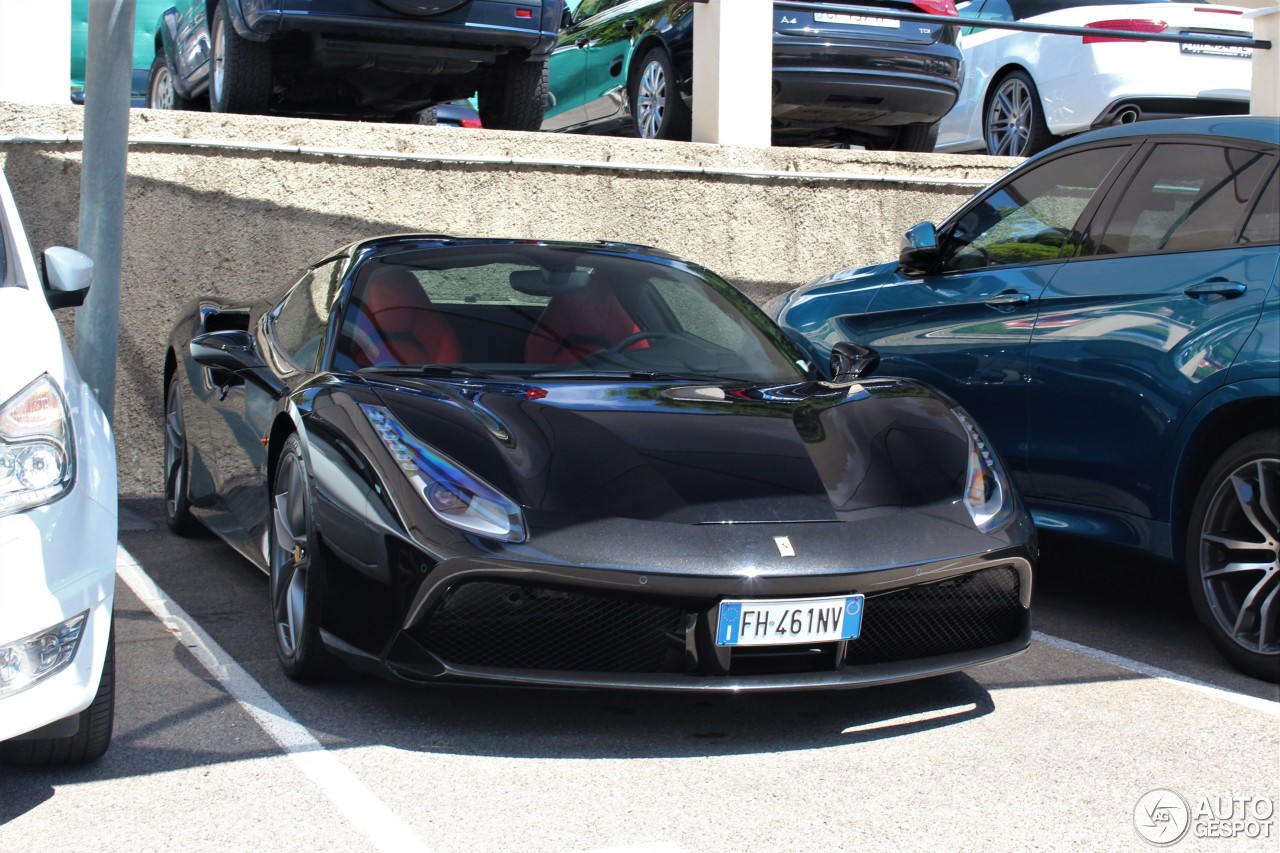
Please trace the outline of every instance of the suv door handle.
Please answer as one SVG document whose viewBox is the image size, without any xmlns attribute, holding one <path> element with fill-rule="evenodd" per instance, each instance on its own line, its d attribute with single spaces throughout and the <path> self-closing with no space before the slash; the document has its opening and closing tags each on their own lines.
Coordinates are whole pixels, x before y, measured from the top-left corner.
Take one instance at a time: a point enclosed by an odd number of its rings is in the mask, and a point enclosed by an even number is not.
<svg viewBox="0 0 1280 853">
<path fill-rule="evenodd" d="M 1029 304 L 1031 300 L 1031 296 L 1026 293 L 1015 291 L 1004 291 L 985 300 L 985 304 L 992 307 L 1003 308 L 1015 307 Z"/>
<path fill-rule="evenodd" d="M 1235 298 L 1244 294 L 1248 288 L 1243 283 L 1235 282 L 1219 277 L 1215 277 L 1201 283 L 1187 287 L 1184 291 L 1185 295 L 1195 298 L 1210 296 L 1220 296 L 1224 298 Z"/>
</svg>

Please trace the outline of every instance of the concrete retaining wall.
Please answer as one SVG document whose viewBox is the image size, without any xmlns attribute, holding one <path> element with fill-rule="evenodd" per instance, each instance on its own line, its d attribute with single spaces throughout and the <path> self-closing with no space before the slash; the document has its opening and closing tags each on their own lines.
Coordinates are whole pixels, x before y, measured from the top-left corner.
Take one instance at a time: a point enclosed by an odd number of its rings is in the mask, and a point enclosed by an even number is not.
<svg viewBox="0 0 1280 853">
<path fill-rule="evenodd" d="M 921 219 L 941 219 L 972 193 L 1016 163 L 1004 158 L 808 149 L 722 147 L 610 138 L 136 110 L 131 117 L 116 415 L 121 494 L 143 496 L 161 493 L 162 348 L 179 309 L 198 294 L 217 294 L 248 302 L 291 281 L 297 269 L 351 240 L 383 233 L 415 231 L 469 235 L 629 241 L 661 247 L 721 272 L 758 302 L 838 268 L 892 258 L 903 230 Z M 32 107 L 0 103 L 0 161 L 35 248 L 77 244 L 82 114 L 77 107 Z"/>
</svg>

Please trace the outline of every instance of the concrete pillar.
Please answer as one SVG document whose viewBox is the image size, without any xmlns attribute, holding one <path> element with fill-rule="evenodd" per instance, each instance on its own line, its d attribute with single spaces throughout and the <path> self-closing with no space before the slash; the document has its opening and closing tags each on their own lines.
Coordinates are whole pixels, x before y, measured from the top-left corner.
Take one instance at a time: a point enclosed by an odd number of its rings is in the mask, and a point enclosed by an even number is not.
<svg viewBox="0 0 1280 853">
<path fill-rule="evenodd" d="M 68 104 L 70 97 L 70 58 L 71 0 L 0 0 L 0 100 L 30 104 Z"/>
<path fill-rule="evenodd" d="M 696 142 L 767 147 L 771 144 L 770 121 L 772 94 L 772 0 L 708 0 L 694 5 L 693 119 L 692 138 Z"/>
<path fill-rule="evenodd" d="M 1273 6 L 1245 13 L 1253 22 L 1255 40 L 1269 40 L 1273 47 L 1268 50 L 1254 50 L 1252 61 L 1252 76 L 1250 110 L 1251 115 L 1280 116 L 1280 29 L 1280 6 Z"/>
</svg>

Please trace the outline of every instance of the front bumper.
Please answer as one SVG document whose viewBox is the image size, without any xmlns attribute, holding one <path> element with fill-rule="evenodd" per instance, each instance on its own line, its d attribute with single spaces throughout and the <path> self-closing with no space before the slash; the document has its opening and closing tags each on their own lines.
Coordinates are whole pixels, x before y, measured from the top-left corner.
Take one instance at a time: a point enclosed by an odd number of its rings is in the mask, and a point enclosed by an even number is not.
<svg viewBox="0 0 1280 853">
<path fill-rule="evenodd" d="M 67 666 L 13 694 L 0 694 L 0 741 L 16 737 L 82 712 L 93 701 L 102 673 L 110 632 L 114 595 L 116 514 L 87 498 L 79 485 L 69 495 L 51 504 L 0 519 L 0 627 L 0 645 L 41 632 L 87 610 L 89 615 L 74 658 Z"/>
<path fill-rule="evenodd" d="M 1017 654 L 1029 646 L 1032 573 L 1028 551 L 1019 547 L 986 555 L 882 570 L 784 577 L 721 577 L 646 574 L 584 567 L 549 567 L 470 559 L 448 560 L 436 566 L 423 582 L 397 635 L 380 658 L 363 655 L 326 634 L 329 646 L 362 669 L 413 681 L 481 682 L 548 686 L 720 691 L 840 688 L 892 682 L 951 672 Z M 856 640 L 788 646 L 722 647 L 715 645 L 719 602 L 725 599 L 833 596 L 853 593 L 867 595 L 862 635 Z"/>
</svg>

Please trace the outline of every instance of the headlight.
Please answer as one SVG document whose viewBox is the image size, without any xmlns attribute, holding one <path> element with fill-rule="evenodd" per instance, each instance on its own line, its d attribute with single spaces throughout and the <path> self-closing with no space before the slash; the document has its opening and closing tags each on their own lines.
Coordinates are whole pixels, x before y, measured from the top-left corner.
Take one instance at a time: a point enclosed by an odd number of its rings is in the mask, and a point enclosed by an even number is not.
<svg viewBox="0 0 1280 853">
<path fill-rule="evenodd" d="M 424 444 L 405 429 L 385 407 L 360 404 L 362 410 L 405 475 L 414 486 L 432 513 L 445 523 L 468 532 L 512 542 L 524 541 L 526 535 L 522 512 L 517 504 L 454 461 Z"/>
<path fill-rule="evenodd" d="M 966 508 L 978 529 L 986 534 L 1001 526 L 1012 515 L 1012 496 L 998 459 L 990 447 L 987 440 L 965 412 L 954 408 L 952 412 L 964 428 L 968 439 L 968 455 L 966 480 L 963 498 Z"/>
<path fill-rule="evenodd" d="M 88 615 L 86 611 L 68 620 L 38 633 L 0 646 L 0 696 L 16 693 L 61 670 L 71 663 L 77 651 Z"/>
<path fill-rule="evenodd" d="M 37 379 L 0 407 L 0 515 L 6 515 L 51 502 L 69 490 L 74 479 L 74 450 L 69 413 L 63 395 L 47 374 Z"/>
</svg>

